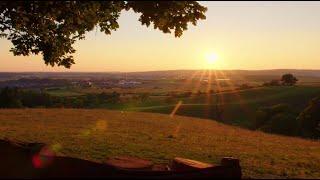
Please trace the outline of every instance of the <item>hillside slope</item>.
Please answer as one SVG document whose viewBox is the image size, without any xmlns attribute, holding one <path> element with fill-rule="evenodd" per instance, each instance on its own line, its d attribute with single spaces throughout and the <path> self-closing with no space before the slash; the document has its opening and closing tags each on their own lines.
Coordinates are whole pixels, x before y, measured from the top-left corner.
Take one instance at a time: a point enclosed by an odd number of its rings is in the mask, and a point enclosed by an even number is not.
<svg viewBox="0 0 320 180">
<path fill-rule="evenodd" d="M 248 128 L 253 128 L 256 117 L 256 112 L 259 108 L 271 106 L 284 103 L 288 104 L 297 115 L 306 107 L 311 99 L 320 95 L 320 88 L 311 86 L 294 86 L 292 87 L 280 86 L 278 87 L 262 87 L 237 91 L 231 92 L 226 92 L 215 94 L 210 96 L 210 101 L 208 101 L 208 95 L 204 94 L 199 96 L 183 98 L 177 98 L 174 103 L 169 104 L 165 103 L 164 104 L 158 103 L 144 107 L 140 107 L 136 105 L 132 105 L 127 108 L 122 108 L 132 111 L 137 111 L 170 114 L 176 104 L 180 99 L 183 103 L 176 113 L 178 115 L 196 117 L 211 119 L 215 119 L 216 116 L 213 110 L 215 109 L 217 96 L 218 96 L 221 102 L 223 111 L 222 118 L 218 120 L 227 124 Z"/>
<path fill-rule="evenodd" d="M 25 141 L 35 141 L 48 143 L 57 150 L 59 155 L 72 156 L 102 162 L 108 157 L 118 155 L 131 155 L 146 158 L 158 162 L 165 162 L 177 156 L 199 160 L 212 163 L 218 163 L 222 156 L 232 156 L 240 159 L 245 177 L 265 178 L 280 177 L 320 178 L 319 166 L 320 162 L 320 142 L 289 137 L 266 134 L 261 132 L 255 132 L 221 124 L 211 120 L 178 116 L 172 117 L 163 114 L 101 110 L 50 109 L 33 109 L 7 110 L 1 109 L 0 114 L 0 138 L 12 138 Z"/>
</svg>

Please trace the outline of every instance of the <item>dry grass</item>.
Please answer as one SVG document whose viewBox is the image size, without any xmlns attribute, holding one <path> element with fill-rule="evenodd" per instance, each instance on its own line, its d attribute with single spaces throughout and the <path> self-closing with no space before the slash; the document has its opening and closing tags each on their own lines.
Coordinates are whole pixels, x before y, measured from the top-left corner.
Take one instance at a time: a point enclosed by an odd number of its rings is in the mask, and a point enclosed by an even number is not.
<svg viewBox="0 0 320 180">
<path fill-rule="evenodd" d="M 132 155 L 149 159 L 158 162 L 166 162 L 176 156 L 185 157 L 212 163 L 219 163 L 220 158 L 224 156 L 232 156 L 240 159 L 245 177 L 266 178 L 291 177 L 306 178 L 320 178 L 320 142 L 282 136 L 266 134 L 261 132 L 255 132 L 221 124 L 214 121 L 188 117 L 176 116 L 172 118 L 168 115 L 145 113 L 112 111 L 108 110 L 85 110 L 63 109 L 25 109 L 23 110 L 0 110 L 0 138 L 12 138 L 25 141 L 32 141 L 43 142 L 60 147 L 60 155 L 76 157 L 102 162 L 108 157 L 118 155 Z"/>
</svg>

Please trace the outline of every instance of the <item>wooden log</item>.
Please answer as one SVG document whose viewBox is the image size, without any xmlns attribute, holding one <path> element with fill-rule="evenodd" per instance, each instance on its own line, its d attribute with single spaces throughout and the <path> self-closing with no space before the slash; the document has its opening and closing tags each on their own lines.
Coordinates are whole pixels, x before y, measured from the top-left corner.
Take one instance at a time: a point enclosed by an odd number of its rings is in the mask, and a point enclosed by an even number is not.
<svg viewBox="0 0 320 180">
<path fill-rule="evenodd" d="M 169 171 L 170 169 L 168 165 L 166 164 L 154 164 L 152 168 L 152 171 Z"/>
<path fill-rule="evenodd" d="M 171 163 L 170 167 L 172 171 L 190 171 L 202 169 L 209 168 L 215 166 L 212 164 L 210 164 L 194 160 L 188 159 L 177 157 L 176 158 L 175 157 Z"/>
<path fill-rule="evenodd" d="M 154 164 L 150 161 L 138 158 L 125 156 L 119 156 L 121 157 L 116 157 L 108 159 L 106 162 L 107 165 L 110 165 L 120 169 L 140 170 L 151 170 L 153 165 Z"/>
</svg>

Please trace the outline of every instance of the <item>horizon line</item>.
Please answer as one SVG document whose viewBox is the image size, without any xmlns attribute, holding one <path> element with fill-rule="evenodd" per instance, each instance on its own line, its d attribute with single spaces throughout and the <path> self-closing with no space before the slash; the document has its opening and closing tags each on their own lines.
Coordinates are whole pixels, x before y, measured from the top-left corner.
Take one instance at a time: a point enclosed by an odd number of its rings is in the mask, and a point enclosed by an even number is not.
<svg viewBox="0 0 320 180">
<path fill-rule="evenodd" d="M 266 71 L 285 70 L 298 70 L 316 71 L 320 71 L 320 69 L 295 69 L 287 68 L 289 69 L 284 68 L 281 68 L 277 69 L 178 69 L 160 70 L 155 70 L 137 71 L 70 71 L 72 72 L 64 71 L 0 71 L 0 73 L 141 73 L 152 72 L 171 71 L 200 71 L 204 70 L 223 71 Z"/>
</svg>

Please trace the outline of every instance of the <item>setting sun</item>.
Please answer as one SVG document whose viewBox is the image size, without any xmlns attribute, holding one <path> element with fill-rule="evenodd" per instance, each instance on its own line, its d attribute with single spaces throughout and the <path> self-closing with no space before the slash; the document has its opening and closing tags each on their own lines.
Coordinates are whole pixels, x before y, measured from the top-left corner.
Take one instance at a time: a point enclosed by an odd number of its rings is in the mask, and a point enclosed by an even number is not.
<svg viewBox="0 0 320 180">
<path fill-rule="evenodd" d="M 205 58 L 205 59 L 207 63 L 207 65 L 213 66 L 211 65 L 213 65 L 217 62 L 218 58 L 217 54 L 215 53 L 209 53 L 211 54 L 207 54 Z"/>
</svg>

